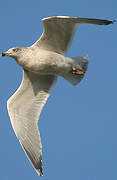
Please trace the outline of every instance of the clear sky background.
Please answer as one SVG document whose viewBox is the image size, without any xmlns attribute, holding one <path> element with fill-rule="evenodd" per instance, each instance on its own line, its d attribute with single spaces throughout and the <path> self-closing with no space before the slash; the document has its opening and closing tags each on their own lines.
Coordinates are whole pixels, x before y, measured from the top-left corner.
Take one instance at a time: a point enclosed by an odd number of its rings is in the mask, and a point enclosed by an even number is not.
<svg viewBox="0 0 117 180">
<path fill-rule="evenodd" d="M 21 83 L 22 75 L 22 69 L 12 58 L 6 57 L 0 59 L 0 146 L 0 180 L 22 180 L 26 179 L 31 180 L 35 180 L 39 179 L 46 180 L 98 180 L 117 180 L 117 22 L 113 25 L 106 26 L 80 25 L 76 33 L 71 47 L 66 55 L 71 57 L 85 55 L 89 55 L 89 67 L 85 77 L 79 85 L 74 87 L 60 77 L 47 103 L 43 110 L 39 123 L 43 147 L 43 161 L 44 175 L 41 179 L 35 172 L 25 155 L 13 131 L 8 115 L 6 105 L 7 99 L 14 93 Z M 43 28 L 42 24 L 40 20 L 45 17 L 55 15 L 65 15 L 85 17 L 96 18 L 117 19 L 117 0 L 70 0 L 47 0 L 43 1 L 37 0 L 0 0 L 0 52 L 5 51 L 11 47 L 18 46 L 29 46 L 38 39 L 42 32 Z"/>
</svg>

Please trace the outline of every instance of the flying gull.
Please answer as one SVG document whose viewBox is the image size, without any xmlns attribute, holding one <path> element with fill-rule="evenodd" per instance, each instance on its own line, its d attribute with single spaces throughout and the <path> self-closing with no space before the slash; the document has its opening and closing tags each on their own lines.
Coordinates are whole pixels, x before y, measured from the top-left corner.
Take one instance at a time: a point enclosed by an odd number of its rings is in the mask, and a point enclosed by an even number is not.
<svg viewBox="0 0 117 180">
<path fill-rule="evenodd" d="M 43 176 L 42 161 L 42 147 L 40 135 L 38 128 L 38 120 L 43 107 L 44 106 L 57 79 L 57 76 L 61 76 L 67 80 L 73 85 L 78 84 L 84 76 L 88 66 L 88 57 L 86 56 L 71 58 L 63 56 L 67 51 L 70 45 L 74 35 L 76 29 L 79 24 L 84 24 L 107 25 L 111 24 L 115 21 L 109 20 L 105 20 L 84 18 L 65 16 L 54 16 L 42 19 L 44 27 L 44 31 L 39 40 L 36 41 L 32 46 L 28 47 L 18 47 L 12 48 L 7 51 L 2 53 L 1 56 L 9 56 L 15 59 L 18 64 L 23 67 L 23 79 L 21 84 L 17 91 L 13 95 L 7 102 L 7 106 L 12 126 L 17 137 L 22 147 L 39 176 Z"/>
</svg>

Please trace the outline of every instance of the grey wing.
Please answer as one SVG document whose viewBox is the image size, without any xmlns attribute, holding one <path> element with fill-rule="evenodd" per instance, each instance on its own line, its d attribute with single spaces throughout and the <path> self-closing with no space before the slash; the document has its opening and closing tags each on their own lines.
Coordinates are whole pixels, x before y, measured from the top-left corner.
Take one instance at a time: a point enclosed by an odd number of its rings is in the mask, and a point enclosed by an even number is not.
<svg viewBox="0 0 117 180">
<path fill-rule="evenodd" d="M 20 142 L 25 152 L 33 166 L 39 175 L 41 176 L 43 175 L 42 166 L 42 148 L 40 134 L 38 128 L 38 122 L 39 116 L 44 105 L 45 104 L 48 97 L 53 86 L 56 81 L 56 76 L 51 75 L 45 76 L 39 76 L 24 70 L 22 83 L 21 84 L 19 88 L 13 96 L 8 100 L 7 104 L 8 112 L 10 117 L 11 123 L 16 135 Z"/>
<path fill-rule="evenodd" d="M 115 21 L 109 20 L 94 19 L 86 18 L 73 17 L 65 16 L 55 16 L 51 17 L 45 18 L 42 20 L 44 25 L 44 29 L 43 33 L 41 37 L 34 45 L 35 45 L 41 48 L 52 51 L 62 54 L 63 54 L 66 52 L 70 45 L 74 35 L 76 28 L 78 25 L 79 24 L 92 24 L 103 25 L 107 25 L 112 23 Z"/>
</svg>

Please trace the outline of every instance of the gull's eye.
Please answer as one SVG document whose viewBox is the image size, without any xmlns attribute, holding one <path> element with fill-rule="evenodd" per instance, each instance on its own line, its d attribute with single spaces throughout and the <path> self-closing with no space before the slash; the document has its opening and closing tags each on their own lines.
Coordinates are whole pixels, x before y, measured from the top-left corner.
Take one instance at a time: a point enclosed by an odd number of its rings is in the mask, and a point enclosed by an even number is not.
<svg viewBox="0 0 117 180">
<path fill-rule="evenodd" d="M 19 51 L 19 48 L 16 48 L 12 49 L 13 52 L 15 52 Z"/>
<path fill-rule="evenodd" d="M 14 52 L 17 52 L 17 49 L 16 48 L 11 50 Z"/>
</svg>

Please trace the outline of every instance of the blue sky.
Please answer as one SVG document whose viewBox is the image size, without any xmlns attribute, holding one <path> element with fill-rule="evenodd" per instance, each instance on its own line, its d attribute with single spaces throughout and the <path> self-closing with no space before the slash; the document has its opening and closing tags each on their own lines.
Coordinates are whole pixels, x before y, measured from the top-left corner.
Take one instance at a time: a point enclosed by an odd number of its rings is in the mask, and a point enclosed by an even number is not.
<svg viewBox="0 0 117 180">
<path fill-rule="evenodd" d="M 0 80 L 1 84 L 0 91 L 0 140 L 1 144 L 0 149 L 0 179 L 4 180 L 15 179 L 28 179 L 35 180 L 39 179 L 48 180 L 56 180 L 65 179 L 69 180 L 73 179 L 86 180 L 104 180 L 117 179 L 117 92 L 117 69 L 117 61 L 116 57 L 117 51 L 117 24 L 115 23 L 114 25 L 104 26 L 84 25 L 80 25 L 76 33 L 71 47 L 66 55 L 71 57 L 85 55 L 89 55 L 89 67 L 85 77 L 79 85 L 74 87 L 60 77 L 47 103 L 43 110 L 39 123 L 43 147 L 43 159 L 44 177 L 40 178 L 35 172 L 26 157 L 15 135 L 11 126 L 7 111 L 6 104 L 7 99 L 14 93 L 19 86 L 22 78 L 22 70 L 13 59 L 6 57 L 0 59 Z M 19 0 L 21 1 L 15 0 L 10 1 L 6 0 L 1 0 L 0 9 L 0 52 L 5 51 L 11 47 L 18 46 L 29 46 L 38 39 L 42 32 L 43 27 L 40 20 L 45 17 L 55 15 L 65 15 L 95 18 L 117 19 L 117 0 L 100 0 L 96 1 L 92 0 L 81 0 L 77 1 L 59 0 L 60 1 L 52 0 L 47 1 L 33 0 Z"/>
</svg>

